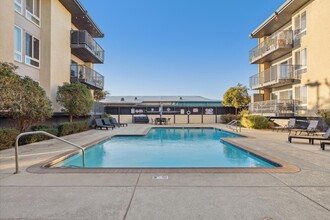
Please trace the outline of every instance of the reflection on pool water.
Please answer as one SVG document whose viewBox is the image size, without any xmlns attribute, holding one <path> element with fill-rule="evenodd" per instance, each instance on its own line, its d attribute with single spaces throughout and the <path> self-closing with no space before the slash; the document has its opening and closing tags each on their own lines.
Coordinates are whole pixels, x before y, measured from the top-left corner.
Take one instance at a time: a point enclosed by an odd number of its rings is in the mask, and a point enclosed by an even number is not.
<svg viewBox="0 0 330 220">
<path fill-rule="evenodd" d="M 203 168 L 234 167 L 275 167 L 275 165 L 269 161 L 265 160 L 250 153 L 220 140 L 222 137 L 240 137 L 239 135 L 211 128 L 152 128 L 146 136 L 116 136 L 93 146 L 86 150 L 86 154 L 85 167 L 96 168 L 195 168 L 199 167 Z M 56 167 L 82 167 L 81 154 L 77 154 L 57 164 Z"/>
</svg>

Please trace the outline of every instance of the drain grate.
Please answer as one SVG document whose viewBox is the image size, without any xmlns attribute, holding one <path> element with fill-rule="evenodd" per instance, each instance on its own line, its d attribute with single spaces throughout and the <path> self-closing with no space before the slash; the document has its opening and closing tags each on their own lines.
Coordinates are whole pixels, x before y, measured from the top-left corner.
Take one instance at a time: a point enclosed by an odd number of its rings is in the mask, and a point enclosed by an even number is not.
<svg viewBox="0 0 330 220">
<path fill-rule="evenodd" d="M 168 180 L 168 176 L 153 176 L 152 179 L 155 180 Z"/>
</svg>

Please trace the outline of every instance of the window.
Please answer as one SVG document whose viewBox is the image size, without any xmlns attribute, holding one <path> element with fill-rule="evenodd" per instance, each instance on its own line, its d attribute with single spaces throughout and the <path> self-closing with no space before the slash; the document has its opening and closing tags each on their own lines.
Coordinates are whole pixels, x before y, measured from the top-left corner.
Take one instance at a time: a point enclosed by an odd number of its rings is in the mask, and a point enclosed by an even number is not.
<svg viewBox="0 0 330 220">
<path fill-rule="evenodd" d="M 14 31 L 14 59 L 17 61 L 22 62 L 22 29 L 17 26 L 15 26 Z"/>
<path fill-rule="evenodd" d="M 307 71 L 307 48 L 305 48 L 299 51 L 295 52 L 295 65 L 297 65 L 296 69 L 299 70 L 298 74 L 299 74 L 303 73 Z M 302 70 L 304 71 L 301 71 Z"/>
<path fill-rule="evenodd" d="M 300 68 L 307 67 L 307 48 L 305 48 L 299 51 L 295 52 L 295 61 L 296 65 L 300 65 L 302 67 Z"/>
<path fill-rule="evenodd" d="M 279 92 L 279 99 L 283 100 L 284 99 L 292 99 L 292 90 L 285 90 L 287 91 L 283 91 Z"/>
<path fill-rule="evenodd" d="M 25 55 L 25 63 L 36 67 L 39 67 L 39 39 L 38 39 L 31 35 L 27 33 L 26 32 L 26 36 Z"/>
<path fill-rule="evenodd" d="M 26 17 L 33 22 L 38 25 L 40 25 L 40 0 L 26 0 Z"/>
<path fill-rule="evenodd" d="M 15 0 L 15 6 L 14 7 L 16 12 L 18 12 L 18 13 L 22 14 L 22 0 Z"/>
<path fill-rule="evenodd" d="M 295 28 L 296 31 L 295 32 L 301 33 L 306 31 L 307 27 L 307 15 L 305 10 L 304 12 L 301 12 L 303 13 L 297 15 L 294 20 Z"/>
<path fill-rule="evenodd" d="M 297 86 L 299 87 L 295 87 L 295 99 L 301 101 L 302 106 L 303 105 L 306 105 L 307 103 L 307 86 Z"/>
</svg>

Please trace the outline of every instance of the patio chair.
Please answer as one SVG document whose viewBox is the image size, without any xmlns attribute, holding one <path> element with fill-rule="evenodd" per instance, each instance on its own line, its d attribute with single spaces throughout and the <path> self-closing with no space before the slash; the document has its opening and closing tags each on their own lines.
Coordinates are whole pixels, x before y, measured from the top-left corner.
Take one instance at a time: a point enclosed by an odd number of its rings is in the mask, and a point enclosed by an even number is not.
<svg viewBox="0 0 330 220">
<path fill-rule="evenodd" d="M 110 128 L 114 129 L 115 126 L 113 125 L 104 125 L 101 119 L 95 119 L 96 124 L 95 128 L 100 128 L 101 131 L 104 127 L 105 128 L 108 130 Z"/>
<path fill-rule="evenodd" d="M 295 128 L 296 123 L 296 119 L 294 118 L 290 118 L 287 125 L 283 126 L 274 127 L 273 130 L 274 132 L 276 129 L 277 133 L 278 131 L 282 131 L 286 130 L 286 129 L 290 131 L 290 130 Z"/>
<path fill-rule="evenodd" d="M 330 140 L 330 127 L 329 127 L 326 132 L 323 136 L 306 136 L 294 135 L 290 135 L 288 136 L 288 140 L 291 144 L 292 143 L 292 139 L 305 139 L 309 140 L 310 145 L 311 144 L 314 144 L 314 140 L 318 140 L 323 141 L 323 140 L 327 141 L 325 140 Z"/>
<path fill-rule="evenodd" d="M 325 150 L 325 145 L 330 145 L 330 141 L 321 141 L 320 144 L 320 148 L 323 150 Z"/>
<path fill-rule="evenodd" d="M 295 136 L 299 131 L 299 136 L 302 132 L 306 132 L 308 136 L 309 135 L 312 133 L 315 133 L 316 131 L 316 129 L 318 125 L 318 120 L 311 120 L 307 128 L 305 129 L 290 129 L 289 132 L 290 135 L 292 131 L 295 132 Z"/>
<path fill-rule="evenodd" d="M 103 118 L 102 120 L 104 125 L 109 126 L 117 127 L 115 126 L 120 127 L 120 125 L 112 123 L 112 120 L 111 122 L 109 118 Z"/>
<path fill-rule="evenodd" d="M 126 123 L 118 123 L 116 119 L 117 118 L 112 118 L 111 121 L 112 124 L 124 127 L 124 126 L 128 126 L 128 124 Z"/>
</svg>

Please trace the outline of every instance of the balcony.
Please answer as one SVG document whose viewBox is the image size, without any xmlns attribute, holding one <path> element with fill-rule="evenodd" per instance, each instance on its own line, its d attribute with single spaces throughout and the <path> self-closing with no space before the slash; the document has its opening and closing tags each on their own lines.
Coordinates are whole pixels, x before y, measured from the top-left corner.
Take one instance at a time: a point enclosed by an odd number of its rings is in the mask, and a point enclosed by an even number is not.
<svg viewBox="0 0 330 220">
<path fill-rule="evenodd" d="M 282 56 L 287 54 L 292 51 L 293 43 L 293 32 L 290 30 L 285 30 L 276 33 L 270 36 L 257 46 L 251 50 L 250 49 L 249 55 L 249 59 L 251 64 L 258 64 L 266 62 L 272 61 Z"/>
<path fill-rule="evenodd" d="M 250 77 L 250 88 L 258 90 L 258 89 L 273 88 L 291 84 L 296 81 L 300 80 L 300 72 L 301 66 L 299 65 L 287 65 L 281 64 L 283 65 L 278 65 L 272 66 L 264 71 L 254 75 Z"/>
<path fill-rule="evenodd" d="M 80 82 L 85 84 L 91 88 L 92 89 L 98 89 L 102 90 L 104 87 L 104 76 L 100 74 L 94 70 L 88 67 L 82 65 L 72 64 L 71 67 L 71 73 L 70 78 L 71 82 Z"/>
<path fill-rule="evenodd" d="M 72 30 L 71 33 L 71 50 L 72 54 L 73 54 L 85 62 L 99 63 L 103 63 L 104 61 L 104 51 L 102 47 L 98 44 L 88 32 L 84 30 L 80 30 L 78 31 Z"/>
<path fill-rule="evenodd" d="M 299 110 L 300 104 L 301 102 L 297 100 L 291 99 L 281 99 L 277 100 L 271 100 L 252 103 L 249 104 L 249 112 L 252 114 L 270 115 L 281 116 L 292 116 Z"/>
</svg>

